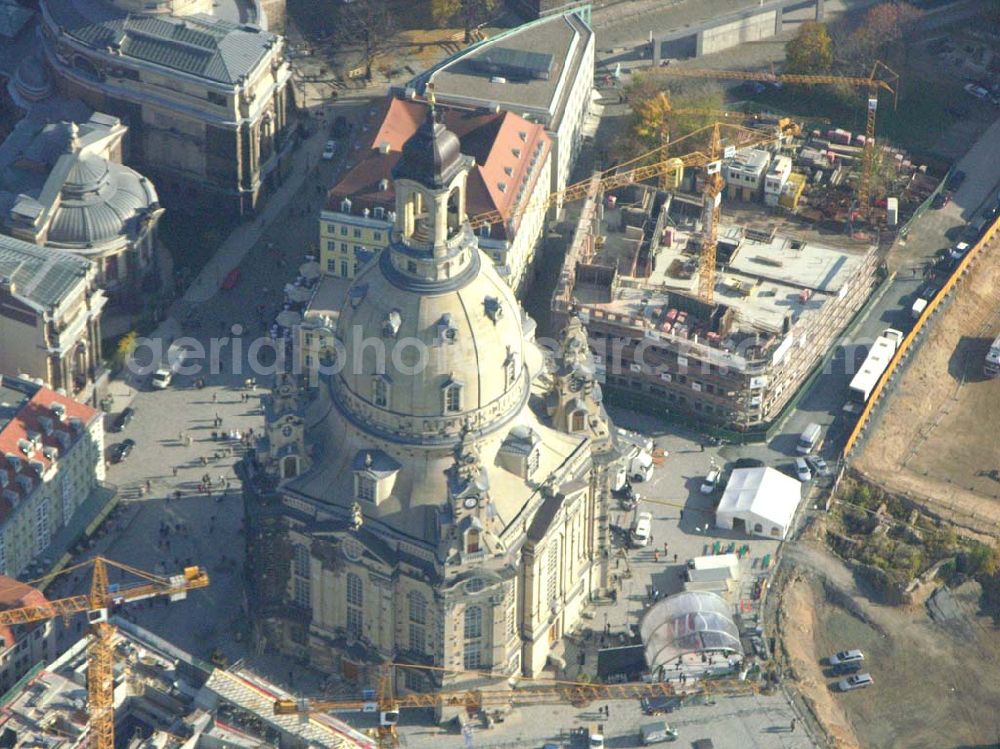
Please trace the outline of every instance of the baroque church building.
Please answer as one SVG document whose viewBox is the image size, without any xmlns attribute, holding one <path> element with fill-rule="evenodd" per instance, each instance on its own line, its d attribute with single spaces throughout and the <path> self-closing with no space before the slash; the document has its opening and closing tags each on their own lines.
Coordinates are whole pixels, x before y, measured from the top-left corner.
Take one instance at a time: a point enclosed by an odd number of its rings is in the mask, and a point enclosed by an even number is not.
<svg viewBox="0 0 1000 749">
<path fill-rule="evenodd" d="M 466 219 L 466 178 L 474 160 L 461 154 L 457 137 L 434 119 L 434 111 L 405 145 L 394 171 L 396 215 L 392 243 L 357 274 L 337 321 L 337 355 L 308 404 L 291 376 L 280 377 L 265 404 L 265 432 L 242 466 L 246 502 L 248 600 L 260 650 L 274 648 L 329 672 L 354 677 L 367 665 L 388 661 L 509 675 L 536 676 L 559 651 L 560 638 L 577 625 L 588 602 L 607 595 L 610 542 L 607 519 L 611 487 L 621 465 L 582 324 L 572 319 L 555 354 L 545 355 L 534 340 L 534 325 L 480 249 Z M 398 688 L 425 689 L 439 684 L 438 673 L 407 670 Z"/>
</svg>

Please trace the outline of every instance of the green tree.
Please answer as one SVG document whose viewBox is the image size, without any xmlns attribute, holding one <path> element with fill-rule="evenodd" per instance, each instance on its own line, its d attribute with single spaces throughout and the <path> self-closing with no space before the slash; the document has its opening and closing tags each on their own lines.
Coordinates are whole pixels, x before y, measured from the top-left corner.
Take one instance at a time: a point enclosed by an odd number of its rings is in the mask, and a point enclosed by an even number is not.
<svg viewBox="0 0 1000 749">
<path fill-rule="evenodd" d="M 653 77 L 636 75 L 633 81 L 626 89 L 627 99 L 633 111 L 628 131 L 632 137 L 621 144 L 620 159 L 628 158 L 656 148 L 715 121 L 723 107 L 723 96 L 720 88 L 712 84 L 695 84 L 669 91 L 663 89 L 662 84 Z M 688 152 L 701 146 L 700 142 L 691 141 L 679 152 Z"/>
<path fill-rule="evenodd" d="M 786 70 L 790 73 L 810 75 L 819 75 L 829 73 L 833 63 L 833 50 L 831 40 L 825 24 L 813 21 L 809 21 L 801 24 L 795 37 L 786 44 L 785 54 L 786 60 Z"/>
<path fill-rule="evenodd" d="M 464 31 L 466 44 L 472 40 L 472 30 L 477 26 L 489 20 L 497 5 L 497 0 L 431 0 L 431 12 L 433 20 L 439 27 L 448 25 L 451 21 L 457 21 L 462 24 Z"/>
</svg>

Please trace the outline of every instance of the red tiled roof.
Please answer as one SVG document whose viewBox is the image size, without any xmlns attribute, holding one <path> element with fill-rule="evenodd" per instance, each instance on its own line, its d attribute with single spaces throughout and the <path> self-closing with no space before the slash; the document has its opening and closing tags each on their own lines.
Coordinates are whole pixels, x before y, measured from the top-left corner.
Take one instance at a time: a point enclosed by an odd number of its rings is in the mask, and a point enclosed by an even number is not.
<svg viewBox="0 0 1000 749">
<path fill-rule="evenodd" d="M 40 477 L 30 464 L 37 461 L 45 472 L 58 458 L 58 454 L 53 461 L 44 454 L 43 447 L 55 447 L 61 452 L 68 448 L 56 436 L 59 430 L 69 434 L 69 444 L 73 444 L 79 437 L 73 430 L 70 424 L 71 419 L 80 419 L 85 429 L 101 414 L 95 409 L 47 388 L 40 387 L 0 432 L 0 473 L 6 476 L 6 486 L 0 485 L 0 523 L 7 519 L 12 509 L 9 499 L 2 494 L 11 490 L 23 499 L 38 485 Z M 23 442 L 30 441 L 30 435 L 38 435 L 39 443 L 29 458 L 21 448 Z M 17 480 L 17 476 L 25 476 L 30 479 L 31 489 L 25 490 Z M 61 404 L 65 411 L 62 422 L 52 409 L 54 404 Z M 6 455 L 13 455 L 20 459 L 19 470 L 15 470 Z M 51 425 L 51 432 L 47 434 L 42 422 L 47 419 Z"/>
<path fill-rule="evenodd" d="M 538 169 L 528 178 L 533 160 L 537 156 L 536 165 L 544 159 L 551 147 L 551 141 L 541 125 L 532 123 L 513 113 L 443 108 L 443 123 L 460 139 L 462 153 L 473 156 L 477 162 L 468 179 L 467 210 L 470 217 L 497 209 L 507 220 L 511 217 L 521 185 L 527 180 L 523 200 L 530 196 L 537 180 Z M 353 213 L 379 206 L 392 211 L 395 200 L 392 184 L 392 170 L 399 158 L 402 147 L 425 119 L 427 104 L 390 97 L 380 112 L 370 119 L 378 125 L 368 143 L 350 152 L 348 159 L 349 168 L 343 177 L 328 193 L 328 210 L 339 211 L 342 198 L 351 198 Z M 507 238 L 506 224 L 494 224 L 491 235 L 496 238 Z M 380 181 L 389 180 L 388 189 L 380 190 Z"/>
<path fill-rule="evenodd" d="M 6 576 L 0 575 L 0 610 L 7 610 L 27 606 L 36 606 L 44 604 L 48 601 L 42 592 L 28 585 Z M 16 641 L 13 631 L 13 627 L 8 625 L 0 625 L 0 637 L 3 641 L 6 649 L 12 647 Z M 34 629 L 34 626 L 27 626 L 28 630 Z"/>
</svg>

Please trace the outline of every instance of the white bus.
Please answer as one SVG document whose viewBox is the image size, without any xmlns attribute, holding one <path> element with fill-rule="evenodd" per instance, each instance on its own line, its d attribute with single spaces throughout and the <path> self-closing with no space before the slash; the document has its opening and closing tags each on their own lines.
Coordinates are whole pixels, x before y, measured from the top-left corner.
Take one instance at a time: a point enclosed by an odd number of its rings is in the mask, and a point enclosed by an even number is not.
<svg viewBox="0 0 1000 749">
<path fill-rule="evenodd" d="M 886 370 L 904 336 L 902 332 L 890 328 L 883 331 L 881 335 L 875 340 L 859 371 L 855 374 L 850 384 L 850 394 L 853 401 L 863 403 L 867 401 L 875 387 Z"/>
</svg>

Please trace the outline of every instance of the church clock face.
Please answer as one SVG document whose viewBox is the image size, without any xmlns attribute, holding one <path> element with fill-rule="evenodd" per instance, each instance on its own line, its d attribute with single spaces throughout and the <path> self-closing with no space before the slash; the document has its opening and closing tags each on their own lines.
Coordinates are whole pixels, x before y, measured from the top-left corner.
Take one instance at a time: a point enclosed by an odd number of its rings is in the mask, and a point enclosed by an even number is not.
<svg viewBox="0 0 1000 749">
<path fill-rule="evenodd" d="M 468 509 L 473 509 L 478 506 L 478 498 L 469 496 L 464 501 L 464 507 Z"/>
</svg>

